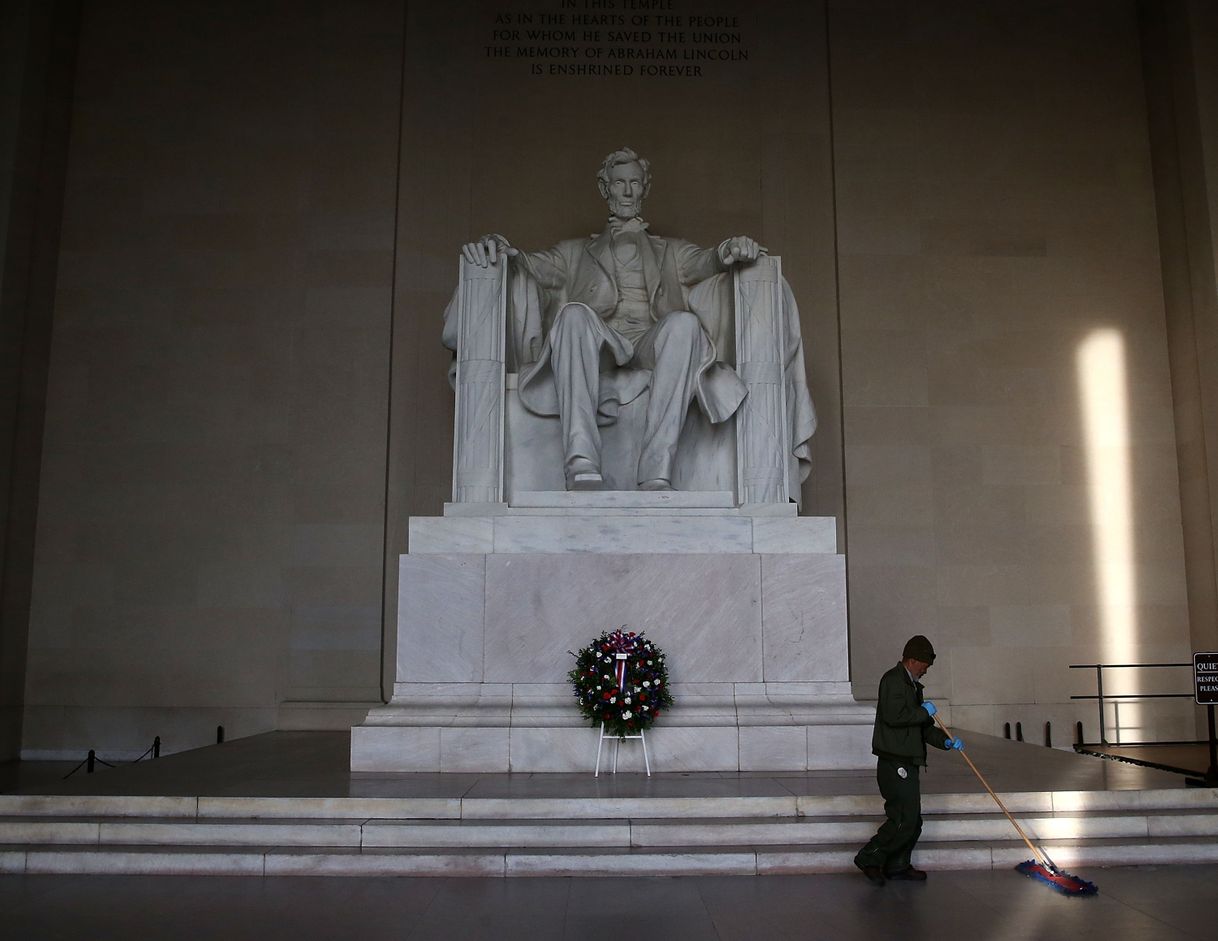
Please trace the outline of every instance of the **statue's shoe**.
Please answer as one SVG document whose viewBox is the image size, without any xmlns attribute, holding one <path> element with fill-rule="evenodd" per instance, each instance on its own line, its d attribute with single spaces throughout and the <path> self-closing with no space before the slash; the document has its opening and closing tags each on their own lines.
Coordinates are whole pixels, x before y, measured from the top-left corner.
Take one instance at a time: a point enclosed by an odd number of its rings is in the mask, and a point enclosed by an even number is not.
<svg viewBox="0 0 1218 941">
<path fill-rule="evenodd" d="M 672 491 L 674 488 L 669 480 L 662 478 L 655 478 L 640 482 L 637 487 L 641 491 Z"/>
<path fill-rule="evenodd" d="M 604 480 L 599 468 L 591 461 L 584 459 L 578 459 L 571 462 L 566 471 L 566 485 L 568 491 L 594 491 L 604 489 Z"/>
</svg>

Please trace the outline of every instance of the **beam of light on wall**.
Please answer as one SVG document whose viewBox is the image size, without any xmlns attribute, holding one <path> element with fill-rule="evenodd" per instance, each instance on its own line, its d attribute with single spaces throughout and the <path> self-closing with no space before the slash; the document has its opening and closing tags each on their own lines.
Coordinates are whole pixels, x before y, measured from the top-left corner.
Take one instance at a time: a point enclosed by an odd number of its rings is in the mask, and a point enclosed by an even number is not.
<svg viewBox="0 0 1218 941">
<path fill-rule="evenodd" d="M 1098 658 L 1105 663 L 1134 663 L 1137 641 L 1134 615 L 1136 596 L 1127 377 L 1125 343 L 1119 331 L 1106 327 L 1092 332 L 1078 348 L 1077 365 L 1084 426 L 1086 463 L 1100 636 Z M 1138 670 L 1105 671 L 1105 689 L 1109 693 L 1139 692 Z"/>
</svg>

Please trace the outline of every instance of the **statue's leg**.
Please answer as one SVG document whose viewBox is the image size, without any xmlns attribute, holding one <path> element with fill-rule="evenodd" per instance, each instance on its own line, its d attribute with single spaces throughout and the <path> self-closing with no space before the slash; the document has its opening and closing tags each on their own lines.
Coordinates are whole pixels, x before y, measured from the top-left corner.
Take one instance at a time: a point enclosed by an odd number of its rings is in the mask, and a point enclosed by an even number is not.
<svg viewBox="0 0 1218 941">
<path fill-rule="evenodd" d="M 686 310 L 668 313 L 637 342 L 635 363 L 653 371 L 637 477 L 641 489 L 670 489 L 679 437 L 691 402 L 695 394 L 699 366 L 711 355 L 711 344 L 697 317 Z"/>
<path fill-rule="evenodd" d="M 596 418 L 600 381 L 600 353 L 602 329 L 596 313 L 583 303 L 564 304 L 550 330 L 551 362 L 557 394 L 564 448 L 567 489 L 600 489 L 603 485 L 600 467 L 601 440 Z"/>
</svg>

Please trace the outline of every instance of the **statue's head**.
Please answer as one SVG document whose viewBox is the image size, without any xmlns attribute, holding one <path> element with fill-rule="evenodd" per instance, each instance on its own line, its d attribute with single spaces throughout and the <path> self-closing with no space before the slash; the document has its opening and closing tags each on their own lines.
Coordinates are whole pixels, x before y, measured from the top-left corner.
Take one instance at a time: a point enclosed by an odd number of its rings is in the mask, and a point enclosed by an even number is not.
<svg viewBox="0 0 1218 941">
<path fill-rule="evenodd" d="M 633 149 L 625 147 L 607 155 L 597 175 L 598 187 L 601 194 L 607 201 L 610 212 L 619 218 L 629 219 L 641 214 L 643 201 L 649 193 L 651 180 L 650 165 L 648 160 L 639 156 Z"/>
</svg>

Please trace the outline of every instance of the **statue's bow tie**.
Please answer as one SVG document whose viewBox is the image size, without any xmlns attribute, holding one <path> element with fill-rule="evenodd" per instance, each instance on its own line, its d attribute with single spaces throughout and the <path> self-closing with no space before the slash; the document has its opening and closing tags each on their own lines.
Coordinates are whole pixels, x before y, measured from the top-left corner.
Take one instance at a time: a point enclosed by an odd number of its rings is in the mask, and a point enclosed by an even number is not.
<svg viewBox="0 0 1218 941">
<path fill-rule="evenodd" d="M 637 217 L 624 221 L 614 216 L 609 218 L 609 226 L 611 234 L 615 236 L 624 234 L 643 233 L 648 227 L 648 223 Z"/>
</svg>

